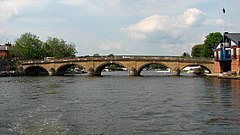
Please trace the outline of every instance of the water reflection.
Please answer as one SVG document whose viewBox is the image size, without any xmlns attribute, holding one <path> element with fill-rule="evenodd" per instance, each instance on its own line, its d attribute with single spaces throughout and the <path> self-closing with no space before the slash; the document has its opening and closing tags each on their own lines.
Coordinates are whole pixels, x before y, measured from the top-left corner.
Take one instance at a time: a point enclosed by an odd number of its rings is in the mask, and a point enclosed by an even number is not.
<svg viewBox="0 0 240 135">
<path fill-rule="evenodd" d="M 238 109 L 239 109 L 240 105 L 239 103 L 240 95 L 240 81 L 238 80 L 234 80 L 218 79 L 214 79 L 214 89 L 216 93 L 219 97 L 219 100 L 222 106 L 227 107 Z"/>
<path fill-rule="evenodd" d="M 206 87 L 209 87 L 204 95 L 209 95 L 209 98 L 205 98 L 205 106 L 201 106 L 202 108 L 202 112 L 204 112 L 203 119 L 203 123 L 206 124 L 204 133 L 225 134 L 237 134 L 237 132 L 239 132 L 238 126 L 239 128 L 240 122 L 239 107 L 240 103 L 239 101 L 240 97 L 239 95 L 240 89 L 239 80 L 229 80 L 214 78 L 211 79 L 212 83 Z"/>
</svg>

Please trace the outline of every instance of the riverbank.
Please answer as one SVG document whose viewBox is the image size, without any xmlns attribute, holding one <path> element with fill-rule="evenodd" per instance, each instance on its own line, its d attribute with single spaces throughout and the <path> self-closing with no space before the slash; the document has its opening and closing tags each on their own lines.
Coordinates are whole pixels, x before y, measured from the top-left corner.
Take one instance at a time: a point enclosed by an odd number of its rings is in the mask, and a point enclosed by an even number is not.
<svg viewBox="0 0 240 135">
<path fill-rule="evenodd" d="M 0 77 L 4 77 L 15 76 L 22 76 L 24 75 L 16 71 L 0 71 Z"/>
<path fill-rule="evenodd" d="M 231 75 L 217 74 L 206 74 L 206 76 L 211 77 L 215 77 L 225 79 L 239 79 L 240 81 L 240 76 L 235 75 Z"/>
</svg>

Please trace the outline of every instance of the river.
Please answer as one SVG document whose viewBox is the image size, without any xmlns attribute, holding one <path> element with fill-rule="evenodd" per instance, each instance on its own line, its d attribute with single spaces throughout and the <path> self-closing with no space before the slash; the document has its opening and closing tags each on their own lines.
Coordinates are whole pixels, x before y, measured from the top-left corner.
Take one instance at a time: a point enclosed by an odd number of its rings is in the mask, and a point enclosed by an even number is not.
<svg viewBox="0 0 240 135">
<path fill-rule="evenodd" d="M 96 135 L 172 135 L 204 135 L 209 134 L 213 135 L 240 134 L 240 80 L 228 80 L 215 78 L 186 76 L 175 77 L 166 75 L 160 76 L 152 74 L 139 77 L 130 77 L 125 74 L 117 73 L 103 73 L 104 77 L 86 77 L 88 76 L 62 77 L 4 77 L 0 78 L 0 134 L 3 135 Z"/>
</svg>

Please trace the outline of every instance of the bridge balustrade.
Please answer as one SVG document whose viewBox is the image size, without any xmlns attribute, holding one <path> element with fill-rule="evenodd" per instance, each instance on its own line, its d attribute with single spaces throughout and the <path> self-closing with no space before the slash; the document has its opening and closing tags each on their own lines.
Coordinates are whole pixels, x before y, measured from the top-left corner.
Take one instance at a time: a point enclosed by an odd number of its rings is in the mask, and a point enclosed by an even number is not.
<svg viewBox="0 0 240 135">
<path fill-rule="evenodd" d="M 89 57 L 85 57 L 69 58 L 54 59 L 46 60 L 26 60 L 18 61 L 22 64 L 39 63 L 48 63 L 61 62 L 78 61 L 83 61 L 100 60 L 98 61 L 105 60 L 161 60 L 178 61 L 190 61 L 211 62 L 214 60 L 211 58 L 197 58 L 195 57 L 185 58 L 178 56 L 113 56 L 115 57 L 101 56 L 97 57 L 91 56 L 87 56 Z"/>
</svg>

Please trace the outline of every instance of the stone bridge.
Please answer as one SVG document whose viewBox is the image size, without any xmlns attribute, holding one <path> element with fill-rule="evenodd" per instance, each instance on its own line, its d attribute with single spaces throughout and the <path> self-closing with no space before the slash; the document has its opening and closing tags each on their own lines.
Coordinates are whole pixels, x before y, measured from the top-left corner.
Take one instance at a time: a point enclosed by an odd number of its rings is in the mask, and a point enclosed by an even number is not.
<svg viewBox="0 0 240 135">
<path fill-rule="evenodd" d="M 110 65 L 112 64 L 116 64 L 126 68 L 127 69 L 130 76 L 136 76 L 140 75 L 143 68 L 148 66 L 152 64 L 160 64 L 165 66 L 169 68 L 173 75 L 179 76 L 182 69 L 188 66 L 201 66 L 210 71 L 210 73 L 213 73 L 214 69 L 214 63 L 213 59 L 191 58 L 186 58 L 171 56 L 120 56 L 108 57 L 102 56 L 100 57 L 84 57 L 72 58 L 56 59 L 42 60 L 28 61 L 24 61 L 20 62 L 19 69 L 26 75 L 30 75 L 34 73 L 34 75 L 38 74 L 39 73 L 45 73 L 48 75 L 52 76 L 59 75 L 63 75 L 65 74 L 67 69 L 72 66 L 74 65 L 78 65 L 84 68 L 88 75 L 93 76 L 100 76 L 102 71 L 105 67 Z"/>
</svg>

